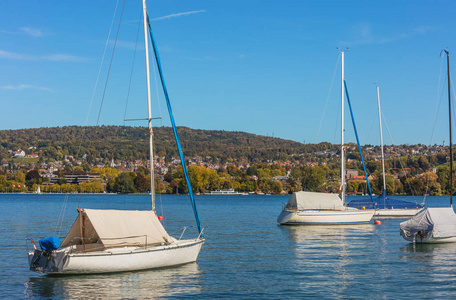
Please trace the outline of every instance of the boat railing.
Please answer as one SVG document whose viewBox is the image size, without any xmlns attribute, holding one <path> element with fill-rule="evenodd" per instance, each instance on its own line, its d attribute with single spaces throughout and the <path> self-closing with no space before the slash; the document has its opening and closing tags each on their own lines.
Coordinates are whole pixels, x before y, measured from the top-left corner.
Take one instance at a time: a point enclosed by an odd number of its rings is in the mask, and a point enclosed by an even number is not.
<svg viewBox="0 0 456 300">
<path fill-rule="evenodd" d="M 26 246 L 26 251 L 28 252 L 32 250 L 36 250 L 38 249 L 36 244 L 35 243 L 34 239 L 31 237 L 27 237 L 25 238 Z M 37 240 L 39 246 L 39 240 L 43 239 L 45 237 L 39 237 Z M 62 237 L 59 238 L 62 239 Z"/>
<path fill-rule="evenodd" d="M 70 252 L 85 252 L 100 251 L 109 248 L 134 247 L 142 247 L 146 248 L 150 246 L 157 244 L 155 243 L 149 243 L 147 235 L 139 235 L 137 236 L 120 237 L 112 238 L 101 238 L 104 242 L 103 244 L 97 242 L 101 239 L 96 239 L 77 237 L 73 238 L 70 243 L 71 248 Z M 116 243 L 116 239 L 117 240 L 121 241 Z M 132 241 L 124 241 L 129 239 Z"/>
<path fill-rule="evenodd" d="M 33 239 L 34 238 L 28 237 L 25 238 L 26 244 L 26 251 L 28 252 L 32 250 L 32 248 L 30 248 L 30 245 L 33 246 L 33 250 L 36 250 L 37 249 Z"/>
<path fill-rule="evenodd" d="M 198 239 L 202 238 L 200 237 L 204 235 L 203 234 L 205 228 L 202 228 L 201 231 L 198 236 L 197 239 Z"/>
<path fill-rule="evenodd" d="M 191 227 L 191 228 L 195 226 L 186 226 L 181 229 L 176 229 L 178 230 L 168 233 L 172 236 L 178 236 L 179 234 L 179 238 L 176 240 L 181 240 L 183 238 L 185 231 L 186 233 L 187 228 Z"/>
<path fill-rule="evenodd" d="M 177 229 L 175 232 L 171 233 L 172 236 L 176 236 L 179 234 L 179 236 L 180 237 L 176 240 L 181 240 L 184 236 L 184 235 L 188 228 L 192 228 L 196 226 L 185 226 L 187 227 L 183 227 L 180 233 L 180 234 L 178 233 Z M 202 235 L 203 237 L 204 228 L 202 228 L 201 232 L 198 233 L 197 239 L 201 238 Z"/>
<path fill-rule="evenodd" d="M 71 253 L 77 253 L 86 252 L 99 251 L 104 249 L 104 245 L 96 242 L 99 242 L 91 238 L 74 237 L 70 242 L 69 246 L 70 252 Z"/>
<path fill-rule="evenodd" d="M 188 227 L 184 227 L 178 240 L 182 240 L 181 239 L 187 228 Z"/>
</svg>

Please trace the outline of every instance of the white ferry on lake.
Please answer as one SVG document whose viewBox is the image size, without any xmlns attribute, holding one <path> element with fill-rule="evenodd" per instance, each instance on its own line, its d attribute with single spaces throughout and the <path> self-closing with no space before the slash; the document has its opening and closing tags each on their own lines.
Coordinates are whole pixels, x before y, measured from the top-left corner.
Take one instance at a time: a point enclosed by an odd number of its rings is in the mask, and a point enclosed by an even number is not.
<svg viewBox="0 0 456 300">
<path fill-rule="evenodd" d="M 248 193 L 238 192 L 234 191 L 234 189 L 232 188 L 228 189 L 222 189 L 213 191 L 212 190 L 210 194 L 213 195 L 248 195 Z"/>
</svg>

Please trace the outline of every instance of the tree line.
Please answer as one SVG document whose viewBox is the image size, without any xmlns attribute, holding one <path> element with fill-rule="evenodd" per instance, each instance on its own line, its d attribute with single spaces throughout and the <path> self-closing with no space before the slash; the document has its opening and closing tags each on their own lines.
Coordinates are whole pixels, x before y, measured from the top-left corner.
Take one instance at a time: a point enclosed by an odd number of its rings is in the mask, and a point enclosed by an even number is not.
<svg viewBox="0 0 456 300">
<path fill-rule="evenodd" d="M 287 169 L 276 164 L 261 163 L 253 165 L 246 169 L 240 169 L 233 165 L 229 165 L 215 170 L 200 166 L 192 165 L 188 167 L 189 176 L 192 187 L 193 193 L 208 193 L 215 190 L 232 188 L 236 191 L 279 194 L 288 193 L 301 190 L 338 193 L 340 188 L 340 174 L 338 169 L 327 165 L 321 166 L 300 166 Z M 17 171 L 10 179 L 5 175 L 0 175 L 0 192 L 35 192 L 39 186 L 42 192 L 49 193 L 101 193 L 105 192 L 126 194 L 131 193 L 150 193 L 151 178 L 149 169 L 140 168 L 135 172 L 123 172 L 114 168 L 96 168 L 90 171 L 100 175 L 100 179 L 89 182 L 81 182 L 77 185 L 68 183 L 62 176 L 55 184 L 49 184 L 46 178 L 41 177 L 36 168 L 27 172 Z M 443 195 L 451 193 L 449 181 L 450 169 L 448 165 L 441 165 L 436 168 L 436 172 L 427 171 L 414 176 L 406 173 L 395 178 L 392 174 L 385 175 L 385 184 L 388 195 L 400 194 L 405 195 Z M 182 169 L 180 166 L 161 176 L 156 175 L 154 181 L 155 192 L 164 194 L 189 193 Z M 354 194 L 368 194 L 366 180 L 348 180 L 346 192 Z M 380 194 L 383 190 L 383 178 L 377 169 L 372 173 L 378 175 L 369 181 L 373 193 Z M 76 174 L 82 171 L 82 167 L 75 167 L 71 170 L 60 172 L 60 177 L 67 173 Z M 275 176 L 287 176 L 286 180 L 272 180 Z"/>
<path fill-rule="evenodd" d="M 199 165 L 192 165 L 188 168 L 194 193 L 206 193 L 216 189 L 232 188 L 236 190 L 250 192 L 280 193 L 300 190 L 338 192 L 340 181 L 340 146 L 324 142 L 317 144 L 305 144 L 276 138 L 260 136 L 243 132 L 235 132 L 208 130 L 195 130 L 184 127 L 178 127 L 186 158 L 197 156 L 218 163 L 219 169 L 215 170 Z M 93 192 L 142 193 L 150 190 L 150 171 L 142 168 L 134 172 L 123 172 L 114 168 L 97 168 L 92 166 L 101 162 L 108 164 L 112 159 L 131 161 L 148 159 L 148 129 L 143 127 L 108 126 L 90 127 L 68 126 L 61 127 L 0 131 L 0 158 L 5 166 L 0 169 L 0 191 L 33 191 L 46 180 L 40 176 L 37 164 L 32 171 L 29 166 L 22 166 L 20 170 L 11 171 L 14 162 L 8 150 L 24 149 L 27 153 L 39 153 L 38 163 L 43 162 L 62 161 L 65 156 L 72 155 L 74 159 L 64 163 L 64 169 L 58 171 L 59 179 L 55 185 L 43 185 L 44 190 L 68 192 Z M 442 147 L 418 145 L 401 145 L 394 148 L 396 152 L 410 153 L 415 149 L 420 149 L 420 155 L 392 155 L 385 161 L 386 179 L 386 187 L 389 194 L 429 194 L 434 195 L 449 194 L 449 171 L 448 148 Z M 167 174 L 161 174 L 157 171 L 155 182 L 156 191 L 160 193 L 188 193 L 181 168 L 172 167 Z M 374 193 L 379 193 L 383 190 L 382 166 L 378 156 L 381 147 L 366 145 L 364 154 L 368 175 L 373 177 L 370 183 Z M 154 127 L 155 151 L 157 157 L 164 157 L 168 163 L 177 155 L 172 129 L 168 127 Z M 75 171 L 101 173 L 101 182 L 79 184 L 79 187 L 73 187 L 62 179 L 65 172 Z M 347 168 L 356 170 L 363 176 L 363 168 L 356 145 L 347 144 Z M 349 193 L 363 194 L 367 192 L 366 182 L 361 180 L 350 180 L 346 188 Z M 248 162 L 248 167 L 238 169 L 236 162 Z M 288 176 L 285 181 L 272 180 L 276 176 Z M 291 160 L 294 164 L 280 165 L 274 162 L 282 162 Z M 75 160 L 83 161 L 81 166 L 74 166 Z"/>
</svg>

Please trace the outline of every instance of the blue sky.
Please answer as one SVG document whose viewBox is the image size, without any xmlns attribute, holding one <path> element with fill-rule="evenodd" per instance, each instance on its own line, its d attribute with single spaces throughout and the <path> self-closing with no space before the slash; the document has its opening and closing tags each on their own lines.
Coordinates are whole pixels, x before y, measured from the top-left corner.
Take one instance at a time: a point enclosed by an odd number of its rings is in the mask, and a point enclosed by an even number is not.
<svg viewBox="0 0 456 300">
<path fill-rule="evenodd" d="M 456 1 L 322 1 L 292 0 L 274 1 L 197 1 L 148 1 L 147 5 L 160 55 L 177 125 L 198 129 L 241 131 L 310 143 L 326 141 L 339 144 L 340 112 L 340 76 L 339 49 L 349 48 L 345 55 L 345 73 L 361 144 L 379 144 L 379 133 L 375 86 L 379 84 L 383 113 L 393 140 L 384 126 L 385 144 L 430 144 L 448 142 L 447 107 L 445 69 L 440 52 L 444 48 L 455 54 Z M 94 90 L 117 1 L 0 1 L 0 102 L 1 108 L 0 129 L 11 129 L 96 124 L 123 1 L 120 1 L 95 92 Z M 145 118 L 147 114 L 144 72 L 144 51 L 142 27 L 136 40 L 141 17 L 141 1 L 128 0 L 125 7 L 101 114 L 99 124 L 122 125 L 124 118 Z M 157 126 L 170 124 L 162 95 L 152 90 L 154 116 L 164 118 L 153 123 Z M 347 141 L 355 141 L 348 113 L 346 117 Z M 127 122 L 131 126 L 147 125 L 141 122 Z M 456 60 L 451 60 L 450 67 L 456 66 Z M 152 87 L 156 86 L 152 72 Z"/>
</svg>

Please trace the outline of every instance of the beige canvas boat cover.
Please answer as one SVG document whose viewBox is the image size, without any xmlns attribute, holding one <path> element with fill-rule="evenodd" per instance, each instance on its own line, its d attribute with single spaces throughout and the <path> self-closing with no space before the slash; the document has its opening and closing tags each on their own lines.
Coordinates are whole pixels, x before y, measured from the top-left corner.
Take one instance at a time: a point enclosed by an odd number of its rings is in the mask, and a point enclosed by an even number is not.
<svg viewBox="0 0 456 300">
<path fill-rule="evenodd" d="M 400 223 L 400 229 L 405 232 L 409 236 L 413 236 L 420 232 L 425 233 L 432 231 L 433 237 L 438 238 L 445 238 L 452 237 L 456 236 L 456 215 L 452 207 L 434 207 L 423 210 L 410 219 L 404 222 Z"/>
<path fill-rule="evenodd" d="M 319 209 L 320 210 L 344 210 L 344 207 L 342 201 L 337 194 L 331 193 L 324 193 L 314 192 L 300 191 L 298 192 L 294 192 L 286 205 L 285 209 L 311 210 Z"/>
<path fill-rule="evenodd" d="M 84 237 L 85 244 L 97 243 L 109 247 L 127 245 L 152 245 L 170 241 L 172 240 L 158 219 L 157 215 L 152 211 L 108 210 L 83 209 L 76 219 L 72 227 L 62 243 L 60 247 L 65 247 L 71 244 L 81 244 L 81 237 Z"/>
</svg>

